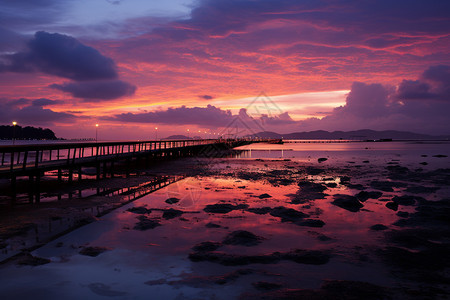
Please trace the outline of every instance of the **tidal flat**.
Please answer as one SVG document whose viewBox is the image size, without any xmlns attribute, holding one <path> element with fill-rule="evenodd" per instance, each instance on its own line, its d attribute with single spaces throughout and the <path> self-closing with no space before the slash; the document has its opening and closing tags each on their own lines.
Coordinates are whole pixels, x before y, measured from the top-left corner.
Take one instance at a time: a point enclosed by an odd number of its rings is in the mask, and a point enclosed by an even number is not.
<svg viewBox="0 0 450 300">
<path fill-rule="evenodd" d="M 432 299 L 449 297 L 450 235 L 450 187 L 449 144 L 355 143 L 332 145 L 299 145 L 287 143 L 283 145 L 257 145 L 244 148 L 245 152 L 230 158 L 191 158 L 176 165 L 189 175 L 184 178 L 100 216 L 91 211 L 92 222 L 56 238 L 33 251 L 25 251 L 0 265 L 2 299 L 104 299 L 108 297 L 119 299 L 283 299 Z M 8 238 L 1 241 L 8 248 Z"/>
</svg>

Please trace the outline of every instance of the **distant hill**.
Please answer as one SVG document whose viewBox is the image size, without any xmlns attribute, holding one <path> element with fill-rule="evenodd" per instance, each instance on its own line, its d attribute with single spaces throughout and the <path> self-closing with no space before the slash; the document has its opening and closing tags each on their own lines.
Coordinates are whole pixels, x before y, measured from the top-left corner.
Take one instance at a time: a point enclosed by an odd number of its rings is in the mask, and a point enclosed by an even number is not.
<svg viewBox="0 0 450 300">
<path fill-rule="evenodd" d="M 172 135 L 166 138 L 163 139 L 167 140 L 184 140 L 193 139 L 184 135 Z"/>
<path fill-rule="evenodd" d="M 251 137 L 269 138 L 280 139 L 280 138 L 287 139 L 327 139 L 334 140 L 338 139 L 351 140 L 378 140 L 382 139 L 405 140 L 446 140 L 450 138 L 450 136 L 435 136 L 402 131 L 389 130 L 387 131 L 377 131 L 366 129 L 361 130 L 351 131 L 336 131 L 330 132 L 321 130 L 306 132 L 298 132 L 286 134 L 281 134 L 266 131 L 251 135 Z"/>
<path fill-rule="evenodd" d="M 49 129 L 37 128 L 29 126 L 25 127 L 22 127 L 18 125 L 14 126 L 8 125 L 0 125 L 0 139 L 9 140 L 14 139 L 12 138 L 19 139 L 37 139 L 56 140 L 57 138 L 52 130 Z"/>
</svg>

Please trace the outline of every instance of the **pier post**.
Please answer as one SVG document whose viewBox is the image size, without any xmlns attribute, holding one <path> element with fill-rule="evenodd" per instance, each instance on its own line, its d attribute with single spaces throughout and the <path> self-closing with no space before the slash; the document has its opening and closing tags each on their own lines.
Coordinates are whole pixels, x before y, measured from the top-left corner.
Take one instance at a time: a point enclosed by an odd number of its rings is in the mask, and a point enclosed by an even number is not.
<svg viewBox="0 0 450 300">
<path fill-rule="evenodd" d="M 29 176 L 28 189 L 28 193 L 29 203 L 33 203 L 34 193 L 34 177 L 31 173 Z"/>
<path fill-rule="evenodd" d="M 41 175 L 39 171 L 38 170 L 35 177 L 36 177 L 34 186 L 35 194 L 35 201 L 36 203 L 40 203 L 40 179 Z"/>
<path fill-rule="evenodd" d="M 17 192 L 16 180 L 16 176 L 13 174 L 12 173 L 11 180 L 11 203 L 13 206 L 16 202 Z"/>
</svg>

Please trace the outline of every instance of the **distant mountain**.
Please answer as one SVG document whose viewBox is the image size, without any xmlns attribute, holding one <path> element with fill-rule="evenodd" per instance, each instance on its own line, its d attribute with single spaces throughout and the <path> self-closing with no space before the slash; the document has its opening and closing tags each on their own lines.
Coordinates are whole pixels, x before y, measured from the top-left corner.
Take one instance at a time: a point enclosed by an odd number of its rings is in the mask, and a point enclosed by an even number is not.
<svg viewBox="0 0 450 300">
<path fill-rule="evenodd" d="M 298 132 L 286 134 L 281 134 L 266 131 L 251 135 L 251 137 L 269 138 L 280 139 L 280 138 L 287 139 L 327 139 L 334 140 L 338 139 L 351 140 L 378 140 L 382 139 L 405 140 L 448 140 L 450 136 L 435 136 L 423 134 L 419 134 L 410 132 L 390 130 L 386 131 L 377 131 L 366 129 L 361 130 L 351 131 L 336 131 L 330 132 L 321 130 L 306 132 Z"/>
<path fill-rule="evenodd" d="M 172 135 L 164 139 L 167 140 L 184 140 L 193 139 L 184 135 Z"/>
<path fill-rule="evenodd" d="M 22 127 L 18 125 L 14 126 L 8 125 L 0 125 L 0 139 L 5 139 L 10 140 L 14 138 L 17 139 L 37 139 L 56 140 L 57 138 L 52 130 L 49 129 L 37 128 L 29 126 L 25 127 Z"/>
</svg>

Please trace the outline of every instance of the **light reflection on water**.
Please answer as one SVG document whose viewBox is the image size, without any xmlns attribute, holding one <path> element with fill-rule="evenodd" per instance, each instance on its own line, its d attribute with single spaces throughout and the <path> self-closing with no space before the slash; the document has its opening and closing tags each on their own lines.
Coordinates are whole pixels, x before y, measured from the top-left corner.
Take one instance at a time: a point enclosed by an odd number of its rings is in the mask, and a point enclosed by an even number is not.
<svg viewBox="0 0 450 300">
<path fill-rule="evenodd" d="M 293 185 L 275 186 L 264 180 L 246 180 L 227 175 L 220 175 L 190 177 L 141 198 L 103 217 L 99 221 L 83 227 L 52 242 L 32 253 L 37 256 L 50 258 L 53 263 L 37 267 L 17 267 L 13 265 L 0 268 L 1 278 L 13 275 L 14 280 L 0 289 L 3 295 L 17 295 L 17 291 L 31 292 L 38 286 L 53 297 L 99 299 L 105 297 L 92 292 L 92 283 L 100 283 L 113 290 L 126 292 L 128 298 L 152 295 L 156 298 L 213 298 L 224 299 L 235 298 L 245 291 L 253 291 L 250 283 L 262 280 L 281 283 L 290 288 L 317 288 L 323 279 L 359 280 L 387 286 L 398 285 L 398 279 L 391 278 L 388 268 L 367 252 L 369 248 L 379 246 L 383 233 L 369 229 L 374 223 L 389 226 L 399 219 L 395 211 L 386 208 L 384 200 L 403 192 L 397 188 L 392 192 L 383 192 L 382 198 L 365 200 L 363 209 L 356 214 L 330 204 L 335 193 L 353 195 L 359 192 L 339 184 L 340 173 L 329 168 L 325 174 L 307 176 L 313 180 L 321 183 L 325 177 L 332 178 L 327 182 L 335 182 L 338 186 L 327 189 L 325 199 L 318 199 L 302 204 L 292 204 L 290 196 L 299 190 L 295 180 Z M 308 151 L 300 144 L 269 145 L 257 144 L 235 158 L 219 159 L 220 163 L 212 168 L 223 170 L 222 174 L 241 171 L 258 172 L 285 168 L 287 163 L 294 167 L 299 162 L 318 167 L 334 167 L 341 164 L 353 170 L 374 168 L 374 172 L 351 182 L 366 184 L 372 180 L 379 179 L 387 163 L 397 163 L 427 168 L 434 164 L 441 167 L 448 166 L 449 159 L 431 157 L 437 154 L 450 155 L 448 144 L 436 144 L 348 143 L 323 149 L 322 145 L 311 145 Z M 299 264 L 283 261 L 277 264 L 265 265 L 256 264 L 238 267 L 229 267 L 207 262 L 190 262 L 188 255 L 194 245 L 206 241 L 221 242 L 226 235 L 235 230 L 246 230 L 266 238 L 259 246 L 251 247 L 224 245 L 218 251 L 242 255 L 265 254 L 276 251 L 285 252 L 293 249 L 326 250 L 333 249 L 333 256 L 328 264 L 318 266 Z M 321 228 L 299 226 L 269 215 L 258 215 L 245 210 L 238 210 L 225 214 L 208 214 L 202 210 L 206 205 L 217 203 L 247 204 L 251 207 L 271 207 L 282 206 L 295 209 L 310 214 L 310 218 L 324 220 L 325 226 Z M 249 275 L 227 285 L 206 285 L 198 289 L 185 284 L 167 284 L 191 276 L 222 275 L 243 267 L 264 271 L 265 275 Z M 138 215 L 127 211 L 129 207 L 144 206 L 152 211 L 147 217 L 161 221 L 162 226 L 145 231 L 134 230 Z M 112 249 L 96 257 L 79 256 L 80 247 L 85 245 L 108 247 Z M 177 208 L 185 213 L 180 217 L 164 220 L 161 209 Z M 171 206 L 164 201 L 171 197 L 180 197 L 180 202 Z M 273 160 L 271 165 L 261 161 L 256 167 L 250 158 Z M 150 285 L 144 283 L 153 280 L 163 280 L 167 283 Z M 219 224 L 221 228 L 206 228 L 207 223 Z M 271 194 L 271 198 L 261 199 L 257 196 L 265 193 Z M 327 161 L 320 164 L 316 161 L 320 157 L 328 157 Z M 35 279 L 45 277 L 45 284 Z M 417 165 L 423 161 L 429 161 L 428 165 Z M 361 256 L 367 256 L 365 263 L 360 260 Z M 402 212 L 413 208 L 401 207 Z M 371 145 L 376 149 L 364 149 Z M 367 165 L 363 160 L 371 160 Z M 62 242 L 62 247 L 55 246 Z"/>
</svg>

